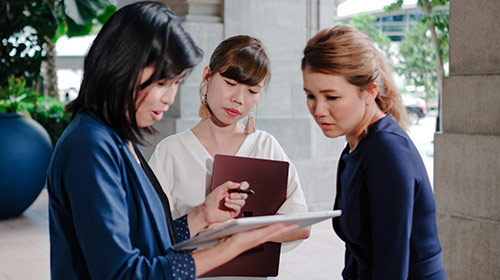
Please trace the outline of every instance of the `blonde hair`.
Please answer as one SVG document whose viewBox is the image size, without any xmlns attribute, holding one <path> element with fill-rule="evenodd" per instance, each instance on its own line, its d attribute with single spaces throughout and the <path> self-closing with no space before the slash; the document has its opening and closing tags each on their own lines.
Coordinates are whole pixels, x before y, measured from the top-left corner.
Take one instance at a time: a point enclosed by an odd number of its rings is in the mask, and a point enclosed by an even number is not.
<svg viewBox="0 0 500 280">
<path fill-rule="evenodd" d="M 373 82 L 377 84 L 379 88 L 379 93 L 375 100 L 379 108 L 386 114 L 391 113 L 398 123 L 403 129 L 407 130 L 407 119 L 406 110 L 403 106 L 401 96 L 391 76 L 391 70 L 384 58 L 382 54 L 373 43 L 369 37 L 354 27 L 340 25 L 329 29 L 322 30 L 309 40 L 304 50 L 304 56 L 302 60 L 302 70 L 308 69 L 309 71 L 332 75 L 337 75 L 345 77 L 348 82 L 360 89 L 360 92 Z M 363 130 L 368 129 L 365 126 Z"/>
</svg>

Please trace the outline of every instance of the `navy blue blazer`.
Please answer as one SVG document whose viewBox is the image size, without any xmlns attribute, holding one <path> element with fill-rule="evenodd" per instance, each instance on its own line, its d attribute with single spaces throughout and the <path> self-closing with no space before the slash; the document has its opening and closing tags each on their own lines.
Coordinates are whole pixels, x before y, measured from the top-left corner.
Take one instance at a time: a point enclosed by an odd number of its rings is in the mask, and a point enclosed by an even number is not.
<svg viewBox="0 0 500 280">
<path fill-rule="evenodd" d="M 348 145 L 343 152 L 339 164 L 337 178 L 337 193 L 335 201 L 335 209 L 342 209 L 342 216 L 333 220 L 334 229 L 341 239 L 346 242 L 346 266 L 343 272 L 344 279 L 375 279 L 380 280 L 403 279 L 446 279 L 441 254 L 441 248 L 437 230 L 435 199 L 424 164 L 414 144 L 390 114 L 369 127 L 367 135 L 360 142 L 351 154 Z"/>
<path fill-rule="evenodd" d="M 149 179 L 130 151 L 127 145 L 119 136 L 96 117 L 89 114 L 80 114 L 70 124 L 60 139 L 55 149 L 48 171 L 48 176 L 51 270 L 52 279 L 172 279 L 179 266 L 184 266 L 183 276 L 174 279 L 194 279 L 195 272 L 193 259 L 189 253 L 175 253 L 170 249 L 171 245 L 165 213 L 160 200 Z M 189 237 L 186 217 L 176 220 L 177 238 L 184 239 Z"/>
</svg>

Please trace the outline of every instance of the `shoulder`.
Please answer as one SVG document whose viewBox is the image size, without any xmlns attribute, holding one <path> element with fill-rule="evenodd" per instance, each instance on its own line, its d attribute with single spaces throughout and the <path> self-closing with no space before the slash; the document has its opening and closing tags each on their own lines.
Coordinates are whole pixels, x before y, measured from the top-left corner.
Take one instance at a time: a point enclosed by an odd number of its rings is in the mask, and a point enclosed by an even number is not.
<svg viewBox="0 0 500 280">
<path fill-rule="evenodd" d="M 370 128 L 366 139 L 367 144 L 370 148 L 371 152 L 381 153 L 400 154 L 412 153 L 416 151 L 413 143 L 406 132 L 398 125 L 391 115 L 388 115 L 374 124 L 373 128 Z"/>
<path fill-rule="evenodd" d="M 270 159 L 279 160 L 290 161 L 284 150 L 281 145 L 275 137 L 266 131 L 258 130 L 250 135 L 253 139 L 253 148 L 255 151 L 256 155 Z"/>
<path fill-rule="evenodd" d="M 168 149 L 169 147 L 173 147 L 181 145 L 181 143 L 186 142 L 187 139 L 189 139 L 191 132 L 190 130 L 186 130 L 186 131 L 178 133 L 168 136 L 164 138 L 157 144 L 156 149 L 161 149 L 159 150 Z"/>
<path fill-rule="evenodd" d="M 163 166 L 166 162 L 176 158 L 176 162 L 183 162 L 187 159 L 186 155 L 189 154 L 193 147 L 196 140 L 194 135 L 190 130 L 186 130 L 186 131 L 175 134 L 168 136 L 163 139 L 156 145 L 152 154 L 149 160 L 150 165 L 157 169 L 156 165 Z"/>
<path fill-rule="evenodd" d="M 271 134 L 265 131 L 261 130 L 257 130 L 251 135 L 256 139 L 253 141 L 257 141 L 257 142 L 266 144 L 271 145 L 276 145 L 280 146 L 280 145 L 277 139 Z"/>
<path fill-rule="evenodd" d="M 56 147 L 56 152 L 59 151 L 77 156 L 84 156 L 88 157 L 92 154 L 101 152 L 110 153 L 118 153 L 119 147 L 125 144 L 114 131 L 107 126 L 94 116 L 87 114 L 79 114 L 70 124 L 63 134 Z"/>
<path fill-rule="evenodd" d="M 377 127 L 369 132 L 367 136 L 363 141 L 364 143 L 361 150 L 364 164 L 370 169 L 376 170 L 383 173 L 382 171 L 393 172 L 409 175 L 418 173 L 422 171 L 424 167 L 418 151 L 410 138 L 402 128 L 395 122 L 389 122 Z"/>
</svg>

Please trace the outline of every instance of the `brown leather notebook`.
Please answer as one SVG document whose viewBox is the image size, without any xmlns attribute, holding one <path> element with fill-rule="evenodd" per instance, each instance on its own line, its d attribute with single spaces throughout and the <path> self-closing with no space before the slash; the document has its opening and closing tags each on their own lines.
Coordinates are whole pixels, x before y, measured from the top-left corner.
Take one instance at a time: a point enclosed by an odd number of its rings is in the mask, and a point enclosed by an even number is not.
<svg viewBox="0 0 500 280">
<path fill-rule="evenodd" d="M 223 183 L 229 180 L 236 182 L 247 181 L 255 194 L 249 195 L 240 215 L 245 217 L 269 215 L 274 215 L 286 199 L 286 193 L 288 181 L 288 176 L 289 162 L 245 157 L 222 155 L 215 155 L 212 176 L 212 190 Z M 231 261 L 205 274 L 204 276 L 254 276 L 258 277 L 277 276 L 279 271 L 281 243 L 276 243 L 268 242 L 243 253 Z"/>
</svg>

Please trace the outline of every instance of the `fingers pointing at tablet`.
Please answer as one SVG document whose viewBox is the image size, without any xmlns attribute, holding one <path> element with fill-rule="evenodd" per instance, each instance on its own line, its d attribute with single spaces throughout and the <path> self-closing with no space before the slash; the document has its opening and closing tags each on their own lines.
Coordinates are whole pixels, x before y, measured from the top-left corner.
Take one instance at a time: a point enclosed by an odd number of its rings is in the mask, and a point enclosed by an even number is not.
<svg viewBox="0 0 500 280">
<path fill-rule="evenodd" d="M 215 188 L 206 198 L 204 203 L 199 207 L 203 216 L 206 226 L 213 223 L 223 222 L 229 219 L 237 217 L 245 204 L 245 200 L 249 197 L 247 193 L 241 193 L 242 190 L 248 190 L 249 186 L 248 182 L 244 182 L 238 183 L 229 181 Z"/>
</svg>

